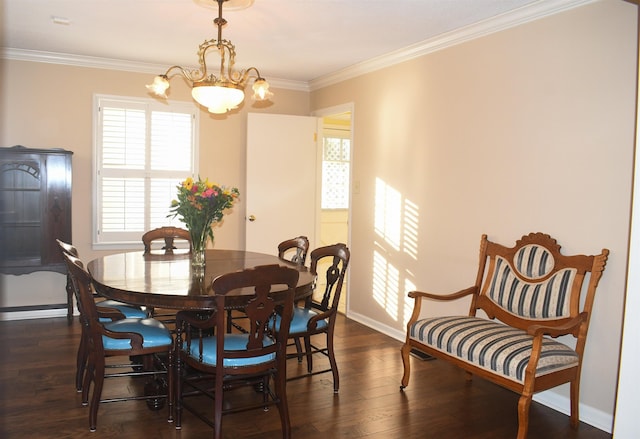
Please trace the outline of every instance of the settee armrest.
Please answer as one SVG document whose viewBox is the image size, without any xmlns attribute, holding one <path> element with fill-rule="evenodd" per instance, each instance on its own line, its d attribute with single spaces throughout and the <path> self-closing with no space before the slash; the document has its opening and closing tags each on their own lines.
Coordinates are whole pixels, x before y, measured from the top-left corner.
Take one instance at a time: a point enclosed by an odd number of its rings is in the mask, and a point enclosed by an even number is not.
<svg viewBox="0 0 640 439">
<path fill-rule="evenodd" d="M 477 290 L 476 286 L 472 286 L 454 293 L 444 294 L 445 295 L 418 291 L 412 291 L 408 293 L 408 297 L 417 299 L 420 298 L 436 300 L 441 301 L 447 301 L 454 300 L 470 295 L 474 294 Z"/>
<path fill-rule="evenodd" d="M 551 326 L 547 326 L 543 324 L 539 324 L 533 325 L 527 328 L 527 333 L 532 336 L 536 337 L 544 335 L 548 335 L 554 338 L 564 335 L 568 335 L 570 334 L 577 337 L 580 326 L 585 321 L 588 316 L 587 312 L 582 312 L 577 316 L 560 325 Z"/>
<path fill-rule="evenodd" d="M 416 322 L 420 315 L 422 299 L 429 299 L 439 301 L 450 301 L 462 298 L 467 296 L 476 294 L 477 290 L 478 290 L 476 286 L 472 286 L 456 292 L 442 295 L 418 291 L 412 291 L 408 293 L 408 297 L 414 299 L 414 308 L 411 316 L 407 324 L 407 332 L 412 324 Z"/>
</svg>

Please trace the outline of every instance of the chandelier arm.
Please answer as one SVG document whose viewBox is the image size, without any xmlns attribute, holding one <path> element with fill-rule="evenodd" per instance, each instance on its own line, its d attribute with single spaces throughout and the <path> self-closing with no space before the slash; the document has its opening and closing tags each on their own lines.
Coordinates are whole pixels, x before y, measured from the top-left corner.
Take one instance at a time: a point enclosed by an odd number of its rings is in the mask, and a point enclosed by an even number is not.
<svg viewBox="0 0 640 439">
<path fill-rule="evenodd" d="M 169 78 L 169 73 L 173 70 L 179 70 L 181 74 L 191 82 L 196 82 L 201 80 L 205 78 L 206 74 L 206 65 L 201 62 L 202 69 L 187 69 L 178 65 L 170 66 L 164 74 L 160 76 L 168 80 Z"/>
<path fill-rule="evenodd" d="M 251 71 L 254 71 L 256 75 L 256 80 L 264 80 L 259 71 L 256 67 L 250 67 L 246 69 L 245 74 L 248 78 L 250 70 Z"/>
<path fill-rule="evenodd" d="M 198 48 L 198 60 L 199 68 L 187 68 L 177 65 L 169 67 L 164 74 L 155 77 L 153 83 L 146 86 L 150 92 L 161 98 L 167 98 L 166 92 L 169 88 L 169 76 L 176 69 L 187 81 L 191 82 L 192 94 L 195 101 L 204 106 L 212 113 L 222 114 L 238 107 L 243 101 L 247 81 L 255 76 L 253 87 L 253 99 L 263 101 L 274 95 L 269 90 L 269 84 L 261 75 L 257 68 L 253 67 L 235 71 L 235 46 L 228 40 L 222 38 L 222 28 L 228 22 L 222 17 L 224 3 L 230 0 L 212 0 L 218 3 L 218 17 L 213 21 L 217 28 L 217 38 L 204 41 Z M 220 69 L 218 75 L 209 72 L 206 60 L 209 50 L 214 46 L 220 55 Z"/>
</svg>

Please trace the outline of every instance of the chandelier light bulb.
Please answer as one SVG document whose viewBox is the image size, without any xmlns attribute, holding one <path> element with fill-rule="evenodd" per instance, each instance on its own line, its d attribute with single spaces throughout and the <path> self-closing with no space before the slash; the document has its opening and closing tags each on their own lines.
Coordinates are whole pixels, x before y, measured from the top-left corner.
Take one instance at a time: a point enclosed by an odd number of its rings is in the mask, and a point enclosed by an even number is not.
<svg viewBox="0 0 640 439">
<path fill-rule="evenodd" d="M 254 92 L 253 97 L 254 100 L 261 101 L 265 100 L 273 96 L 273 93 L 269 90 L 270 84 L 263 78 L 257 78 L 254 83 L 252 87 Z"/>
<path fill-rule="evenodd" d="M 169 82 L 166 76 L 162 75 L 157 75 L 154 79 L 153 83 L 145 86 L 149 91 L 155 95 L 167 99 L 166 92 L 170 86 Z"/>
</svg>

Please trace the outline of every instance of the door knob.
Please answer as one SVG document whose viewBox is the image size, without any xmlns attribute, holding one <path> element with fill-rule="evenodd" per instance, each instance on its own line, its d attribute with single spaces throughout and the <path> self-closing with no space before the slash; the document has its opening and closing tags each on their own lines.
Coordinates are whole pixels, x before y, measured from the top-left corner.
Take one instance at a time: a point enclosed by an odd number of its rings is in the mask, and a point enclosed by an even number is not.
<svg viewBox="0 0 640 439">
<path fill-rule="evenodd" d="M 250 222 L 254 222 L 256 219 L 257 218 L 253 215 L 249 215 L 249 217 L 248 218 Z"/>
</svg>

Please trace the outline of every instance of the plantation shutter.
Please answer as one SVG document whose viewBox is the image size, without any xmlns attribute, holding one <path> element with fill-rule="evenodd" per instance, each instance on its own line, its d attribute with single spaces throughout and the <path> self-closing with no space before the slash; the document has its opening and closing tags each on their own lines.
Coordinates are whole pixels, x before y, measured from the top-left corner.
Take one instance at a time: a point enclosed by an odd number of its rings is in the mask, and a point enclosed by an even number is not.
<svg viewBox="0 0 640 439">
<path fill-rule="evenodd" d="M 167 225 L 183 226 L 178 220 L 167 218 L 171 202 L 176 196 L 176 186 L 187 177 L 196 175 L 195 124 L 197 120 L 193 104 L 170 105 L 168 110 L 163 104 L 162 109 L 154 108 L 154 103 L 147 100 L 98 98 L 98 118 L 96 138 L 96 182 L 95 243 L 140 243 L 141 236 L 146 230 Z"/>
</svg>

